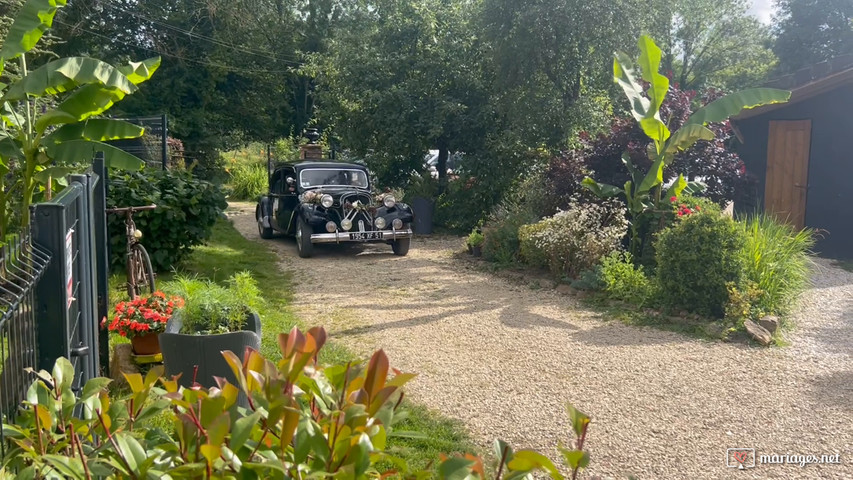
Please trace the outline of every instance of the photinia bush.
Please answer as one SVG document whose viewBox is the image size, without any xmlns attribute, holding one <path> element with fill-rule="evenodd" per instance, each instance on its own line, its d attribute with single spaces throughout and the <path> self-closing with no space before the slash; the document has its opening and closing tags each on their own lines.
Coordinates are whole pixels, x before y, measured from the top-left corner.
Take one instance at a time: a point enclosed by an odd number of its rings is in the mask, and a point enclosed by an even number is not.
<svg viewBox="0 0 853 480">
<path fill-rule="evenodd" d="M 39 371 L 13 421 L 4 423 L 3 431 L 9 443 L 3 452 L 0 478 L 71 479 L 111 478 L 122 479 L 166 478 L 181 479 L 293 479 L 298 478 L 377 479 L 503 479 L 529 478 L 537 471 L 557 480 L 565 478 L 549 458 L 532 450 L 515 451 L 502 441 L 496 441 L 492 467 L 475 455 L 440 456 L 429 471 L 415 471 L 385 448 L 392 436 L 413 436 L 394 427 L 405 414 L 401 411 L 402 387 L 416 375 L 391 368 L 386 354 L 380 349 L 368 361 L 323 367 L 317 363 L 318 354 L 326 340 L 326 330 L 317 326 L 304 333 L 296 328 L 277 337 L 282 359 L 275 363 L 248 347 L 242 359 L 230 351 L 222 352 L 233 372 L 236 385 L 217 377 L 217 388 L 181 388 L 176 380 L 162 378 L 163 366 L 154 367 L 145 375 L 125 374 L 132 393 L 124 398 L 111 398 L 107 378 L 91 378 L 76 395 L 72 388 L 75 371 L 69 360 L 59 357 L 51 373 Z M 589 453 L 583 450 L 591 418 L 569 404 L 568 411 L 574 435 L 573 448 L 558 447 L 573 478 L 589 464 Z M 168 433 L 149 420 L 164 415 L 172 429 Z M 239 391 L 248 397 L 249 409 L 236 404 Z"/>
</svg>

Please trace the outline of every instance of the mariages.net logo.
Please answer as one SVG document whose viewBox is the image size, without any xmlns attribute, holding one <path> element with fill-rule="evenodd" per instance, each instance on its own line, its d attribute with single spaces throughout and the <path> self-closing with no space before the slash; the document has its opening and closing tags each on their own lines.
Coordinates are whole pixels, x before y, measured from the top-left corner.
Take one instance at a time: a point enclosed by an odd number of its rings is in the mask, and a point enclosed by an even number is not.
<svg viewBox="0 0 853 480">
<path fill-rule="evenodd" d="M 801 467 L 811 464 L 841 464 L 840 454 L 823 454 L 819 455 L 789 454 L 765 454 L 763 453 L 756 455 L 756 448 L 729 448 L 726 452 L 726 466 L 730 468 L 736 468 L 741 470 L 753 468 L 757 465 L 797 465 Z"/>
</svg>

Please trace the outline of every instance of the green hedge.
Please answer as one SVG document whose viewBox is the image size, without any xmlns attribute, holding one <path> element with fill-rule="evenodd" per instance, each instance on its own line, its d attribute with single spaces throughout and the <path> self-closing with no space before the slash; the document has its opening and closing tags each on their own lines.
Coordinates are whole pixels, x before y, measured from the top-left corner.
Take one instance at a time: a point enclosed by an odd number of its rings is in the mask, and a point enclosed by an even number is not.
<svg viewBox="0 0 853 480">
<path fill-rule="evenodd" d="M 715 212 L 693 214 L 680 220 L 660 233 L 655 244 L 657 267 L 656 275 L 660 286 L 660 297 L 664 305 L 705 315 L 723 317 L 729 298 L 727 284 L 741 285 L 744 275 L 744 265 L 743 250 L 746 243 L 746 235 L 733 219 Z"/>
<path fill-rule="evenodd" d="M 107 203 L 108 208 L 157 204 L 157 210 L 135 213 L 133 217 L 137 228 L 143 232 L 141 242 L 149 253 L 155 270 L 167 271 L 177 264 L 191 251 L 192 247 L 205 241 L 210 235 L 214 222 L 227 206 L 223 190 L 217 185 L 195 178 L 189 172 L 146 169 L 140 172 L 112 173 L 109 180 Z M 110 262 L 113 269 L 122 270 L 125 265 L 126 241 L 124 216 L 110 214 L 108 218 L 108 229 L 111 255 Z"/>
</svg>

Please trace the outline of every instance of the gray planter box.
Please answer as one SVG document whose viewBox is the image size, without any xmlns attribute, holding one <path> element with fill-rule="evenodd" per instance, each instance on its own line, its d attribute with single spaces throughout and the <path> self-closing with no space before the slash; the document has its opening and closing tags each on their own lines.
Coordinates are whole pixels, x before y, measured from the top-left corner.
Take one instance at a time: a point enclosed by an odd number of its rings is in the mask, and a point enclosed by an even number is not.
<svg viewBox="0 0 853 480">
<path fill-rule="evenodd" d="M 261 322 L 258 315 L 253 312 L 248 315 L 243 331 L 209 335 L 191 335 L 178 333 L 183 325 L 178 315 L 172 317 L 167 324 L 165 332 L 158 335 L 162 352 L 166 378 L 181 374 L 178 381 L 181 386 L 188 388 L 192 386 L 195 367 L 199 366 L 195 381 L 207 388 L 217 386 L 214 377 L 223 377 L 239 388 L 236 378 L 221 352 L 230 350 L 242 361 L 246 346 L 260 351 L 261 341 Z M 237 404 L 248 407 L 246 397 L 241 393 Z"/>
</svg>

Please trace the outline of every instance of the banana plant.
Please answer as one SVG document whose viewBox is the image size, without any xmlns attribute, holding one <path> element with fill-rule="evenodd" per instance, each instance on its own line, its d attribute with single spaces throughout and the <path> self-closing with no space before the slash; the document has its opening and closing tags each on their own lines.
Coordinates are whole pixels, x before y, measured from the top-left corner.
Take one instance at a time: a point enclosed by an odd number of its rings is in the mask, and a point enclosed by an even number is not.
<svg viewBox="0 0 853 480">
<path fill-rule="evenodd" d="M 53 60 L 31 71 L 27 69 L 26 54 L 33 49 L 46 30 L 51 27 L 57 10 L 66 5 L 66 0 L 27 0 L 18 13 L 0 49 L 0 76 L 10 61 L 18 61 L 20 77 L 8 84 L 0 84 L 0 215 L 0 240 L 9 233 L 10 223 L 8 204 L 13 199 L 18 199 L 20 226 L 25 230 L 29 225 L 29 208 L 38 189 L 50 184 L 53 177 L 62 177 L 68 173 L 72 164 L 90 161 L 95 152 L 103 152 L 106 166 L 137 170 L 143 166 L 142 160 L 104 142 L 112 140 L 136 138 L 143 134 L 143 128 L 124 121 L 97 117 L 126 96 L 137 91 L 140 83 L 149 79 L 160 65 L 159 57 L 117 67 L 91 57 L 72 57 Z"/>
<path fill-rule="evenodd" d="M 583 186 L 599 197 L 625 196 L 628 209 L 633 220 L 639 215 L 654 208 L 661 200 L 664 181 L 664 169 L 672 163 L 678 152 L 687 150 L 700 140 L 712 140 L 715 133 L 705 126 L 710 123 L 722 122 L 744 110 L 768 104 L 788 102 L 790 91 L 768 88 L 753 88 L 730 94 L 712 102 L 693 113 L 681 128 L 672 133 L 660 116 L 660 108 L 669 90 L 669 79 L 659 73 L 662 52 L 650 37 L 642 36 L 638 42 L 639 52 L 639 73 L 626 53 L 618 52 L 614 54 L 613 73 L 614 82 L 619 84 L 629 101 L 631 114 L 651 142 L 648 149 L 651 166 L 648 172 L 637 171 L 626 154 L 621 157 L 632 178 L 621 187 L 599 183 L 587 176 L 582 182 Z M 701 192 L 705 187 L 700 182 L 687 182 L 680 173 L 666 192 L 665 198 Z M 638 243 L 636 221 L 632 221 L 632 250 Z"/>
</svg>

